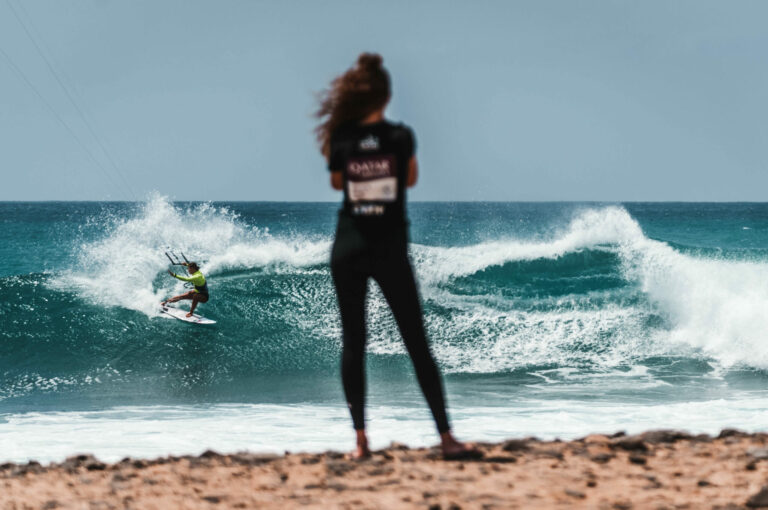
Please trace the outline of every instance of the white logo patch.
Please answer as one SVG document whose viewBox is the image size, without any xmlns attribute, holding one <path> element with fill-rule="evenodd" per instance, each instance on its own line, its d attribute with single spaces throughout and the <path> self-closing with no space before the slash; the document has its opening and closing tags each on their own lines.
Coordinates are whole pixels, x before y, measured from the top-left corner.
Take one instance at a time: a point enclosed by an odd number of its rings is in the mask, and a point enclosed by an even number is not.
<svg viewBox="0 0 768 510">
<path fill-rule="evenodd" d="M 368 151 L 372 150 L 376 150 L 380 147 L 378 138 L 372 135 L 368 136 L 360 141 L 359 146 L 360 150 Z"/>
</svg>

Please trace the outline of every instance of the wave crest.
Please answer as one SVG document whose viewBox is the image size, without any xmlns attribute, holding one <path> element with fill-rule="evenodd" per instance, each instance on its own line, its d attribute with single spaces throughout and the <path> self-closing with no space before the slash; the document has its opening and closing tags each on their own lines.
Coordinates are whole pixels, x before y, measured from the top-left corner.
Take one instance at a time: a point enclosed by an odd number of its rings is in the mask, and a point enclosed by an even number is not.
<svg viewBox="0 0 768 510">
<path fill-rule="evenodd" d="M 437 357 L 450 370 L 460 372 L 499 372 L 549 361 L 559 365 L 613 366 L 650 356 L 698 353 L 722 364 L 768 368 L 768 351 L 764 349 L 768 327 L 768 263 L 684 254 L 664 242 L 648 238 L 636 220 L 622 206 L 588 208 L 576 213 L 568 225 L 546 238 L 496 240 L 468 246 L 430 246 L 413 244 L 411 250 L 425 302 L 426 317 Z M 107 306 L 118 306 L 155 316 L 158 301 L 183 289 L 181 284 L 163 274 L 168 265 L 162 253 L 171 246 L 202 262 L 202 270 L 212 277 L 212 290 L 224 296 L 231 273 L 245 272 L 247 277 L 270 278 L 274 276 L 310 280 L 298 287 L 324 306 L 296 306 L 296 295 L 275 294 L 276 306 L 285 306 L 286 323 L 301 324 L 301 331 L 314 331 L 333 342 L 338 342 L 338 325 L 332 318 L 335 297 L 327 268 L 331 240 L 281 239 L 271 236 L 266 228 L 248 225 L 228 209 L 205 204 L 183 209 L 155 195 L 130 219 L 103 220 L 108 227 L 103 239 L 78 246 L 78 266 L 51 279 L 53 287 L 76 291 L 91 302 Z M 371 351 L 382 355 L 403 352 L 397 330 L 380 295 L 375 291 L 370 306 Z M 584 261 L 603 283 L 590 283 L 578 270 L 558 271 L 558 264 L 571 264 L 573 254 L 598 251 L 612 256 Z M 530 262 L 551 261 L 554 267 L 536 265 L 537 274 L 525 280 L 525 287 L 504 272 L 488 272 L 484 281 L 478 274 L 514 263 L 509 270 L 534 271 Z M 260 302 L 273 297 L 261 295 Z"/>
</svg>

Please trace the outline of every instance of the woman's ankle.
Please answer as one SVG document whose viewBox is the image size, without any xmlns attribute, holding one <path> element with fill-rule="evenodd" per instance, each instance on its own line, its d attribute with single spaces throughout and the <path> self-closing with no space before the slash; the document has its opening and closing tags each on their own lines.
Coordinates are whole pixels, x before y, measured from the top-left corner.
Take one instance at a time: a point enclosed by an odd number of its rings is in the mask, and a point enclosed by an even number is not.
<svg viewBox="0 0 768 510">
<path fill-rule="evenodd" d="M 444 432 L 440 433 L 440 437 L 442 445 L 443 444 L 450 443 L 454 443 L 458 442 L 453 435 L 451 431 L 452 430 L 449 430 Z"/>
<path fill-rule="evenodd" d="M 358 459 L 370 457 L 371 456 L 371 452 L 368 445 L 368 441 L 367 436 L 364 429 L 356 430 L 356 449 L 355 453 L 353 457 Z"/>
</svg>

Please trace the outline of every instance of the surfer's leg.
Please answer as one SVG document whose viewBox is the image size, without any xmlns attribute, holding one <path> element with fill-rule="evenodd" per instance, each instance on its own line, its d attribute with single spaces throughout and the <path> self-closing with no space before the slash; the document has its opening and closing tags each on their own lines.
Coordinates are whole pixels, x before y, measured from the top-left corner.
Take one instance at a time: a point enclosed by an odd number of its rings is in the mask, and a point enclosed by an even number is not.
<svg viewBox="0 0 768 510">
<path fill-rule="evenodd" d="M 395 258 L 376 265 L 377 269 L 373 276 L 379 285 L 392 311 L 413 364 L 421 388 L 424 394 L 437 426 L 438 432 L 442 434 L 447 433 L 450 429 L 447 416 L 441 378 L 427 342 L 418 292 L 410 263 L 405 252 Z"/>
<path fill-rule="evenodd" d="M 193 299 L 194 291 L 191 291 L 184 294 L 175 296 L 171 298 L 164 302 L 165 303 L 173 303 L 177 302 L 181 300 Z"/>
<path fill-rule="evenodd" d="M 202 294 L 193 292 L 191 297 L 192 303 L 190 307 L 190 311 L 187 315 L 187 317 L 191 317 L 193 315 L 198 303 L 204 303 L 208 301 L 209 297 L 207 294 Z"/>
<path fill-rule="evenodd" d="M 367 277 L 363 274 L 352 271 L 343 263 L 332 263 L 332 275 L 336 289 L 341 318 L 343 338 L 342 364 L 341 368 L 343 387 L 355 430 L 364 431 L 365 427 L 364 412 L 365 390 L 364 356 L 366 332 L 365 321 L 365 301 L 367 286 Z"/>
</svg>

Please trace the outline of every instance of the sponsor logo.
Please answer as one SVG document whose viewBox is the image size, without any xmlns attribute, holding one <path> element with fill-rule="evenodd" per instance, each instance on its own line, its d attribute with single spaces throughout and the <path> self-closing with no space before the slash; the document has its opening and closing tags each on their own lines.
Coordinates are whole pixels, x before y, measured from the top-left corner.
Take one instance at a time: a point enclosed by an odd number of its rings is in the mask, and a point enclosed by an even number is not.
<svg viewBox="0 0 768 510">
<path fill-rule="evenodd" d="M 397 196 L 397 179 L 393 177 L 384 177 L 384 178 L 362 181 L 348 181 L 348 195 L 350 200 L 354 202 L 369 201 L 375 201 L 392 202 L 396 200 Z"/>
<path fill-rule="evenodd" d="M 379 142 L 378 138 L 372 135 L 368 136 L 360 141 L 359 146 L 360 150 L 368 151 L 375 150 L 379 149 Z"/>
<path fill-rule="evenodd" d="M 383 177 L 389 177 L 394 175 L 393 162 L 391 157 L 385 157 L 385 158 L 354 160 L 349 161 L 348 166 L 348 174 L 351 178 L 360 180 L 373 179 Z"/>
<path fill-rule="evenodd" d="M 382 216 L 385 212 L 385 208 L 383 205 L 367 204 L 353 205 L 353 214 L 361 216 Z"/>
<path fill-rule="evenodd" d="M 394 155 L 378 155 L 347 160 L 346 169 L 348 198 L 353 202 L 392 202 L 397 199 L 398 185 L 396 161 Z M 369 212 L 359 214 L 381 214 L 383 213 Z"/>
</svg>

